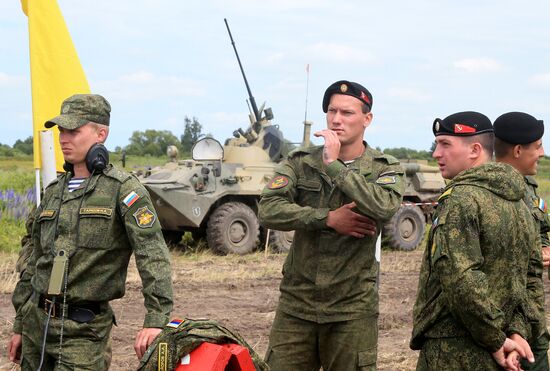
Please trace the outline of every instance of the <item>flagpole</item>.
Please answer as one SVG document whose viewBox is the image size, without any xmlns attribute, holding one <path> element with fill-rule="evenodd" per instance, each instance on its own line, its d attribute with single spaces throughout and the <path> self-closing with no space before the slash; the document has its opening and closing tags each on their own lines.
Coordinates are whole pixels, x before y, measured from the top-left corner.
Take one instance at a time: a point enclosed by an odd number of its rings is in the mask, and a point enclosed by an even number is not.
<svg viewBox="0 0 550 371">
<path fill-rule="evenodd" d="M 306 66 L 307 79 L 306 82 L 306 88 L 305 107 L 305 111 L 304 122 L 308 121 L 307 120 L 308 99 L 309 83 L 309 72 L 310 66 L 308 63 Z"/>
</svg>

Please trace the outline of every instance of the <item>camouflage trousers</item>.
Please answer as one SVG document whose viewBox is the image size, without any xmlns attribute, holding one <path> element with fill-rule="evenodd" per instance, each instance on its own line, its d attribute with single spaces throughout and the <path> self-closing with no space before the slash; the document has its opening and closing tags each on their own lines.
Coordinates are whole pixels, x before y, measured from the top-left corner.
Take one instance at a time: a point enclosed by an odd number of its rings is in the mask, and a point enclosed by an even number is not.
<svg viewBox="0 0 550 371">
<path fill-rule="evenodd" d="M 416 368 L 417 371 L 464 370 L 481 370 L 485 371 L 496 370 L 501 370 L 501 368 L 496 362 L 488 351 L 476 344 L 471 337 L 455 337 L 451 338 L 434 338 L 426 340 L 421 349 Z"/>
<path fill-rule="evenodd" d="M 271 330 L 268 349 L 266 355 L 266 360 L 272 371 L 318 371 L 322 365 L 324 371 L 333 371 L 376 370 L 377 344 L 378 332 L 376 316 L 354 320 L 321 324 L 297 318 L 278 310 Z"/>
<path fill-rule="evenodd" d="M 109 305 L 107 310 L 97 316 L 91 321 L 87 323 L 79 323 L 66 318 L 63 322 L 63 343 L 60 349 L 61 319 L 51 317 L 49 325 L 45 348 L 43 365 L 41 370 L 81 370 L 100 371 L 109 369 L 111 358 L 111 349 L 110 334 L 114 316 L 112 310 Z M 37 370 L 40 364 L 44 331 L 47 315 L 37 304 L 34 300 L 29 300 L 23 309 L 22 353 L 21 370 Z"/>
<path fill-rule="evenodd" d="M 522 360 L 521 364 L 523 369 L 526 371 L 546 371 L 550 370 L 548 355 L 549 343 L 550 336 L 547 330 L 546 332 L 530 345 L 535 358 L 535 363 L 531 364 L 525 360 Z"/>
</svg>

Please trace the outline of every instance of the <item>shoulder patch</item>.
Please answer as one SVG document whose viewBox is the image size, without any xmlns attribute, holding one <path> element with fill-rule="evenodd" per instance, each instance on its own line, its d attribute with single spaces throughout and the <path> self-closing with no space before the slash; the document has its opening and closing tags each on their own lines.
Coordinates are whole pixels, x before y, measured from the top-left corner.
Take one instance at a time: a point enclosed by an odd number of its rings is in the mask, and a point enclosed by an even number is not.
<svg viewBox="0 0 550 371">
<path fill-rule="evenodd" d="M 394 175 L 386 175 L 378 178 L 375 182 L 377 184 L 387 185 L 390 184 L 395 184 L 397 180 L 396 176 Z"/>
<path fill-rule="evenodd" d="M 178 319 L 174 319 L 167 324 L 166 323 L 166 327 L 174 328 L 178 328 L 184 321 L 185 320 Z"/>
<path fill-rule="evenodd" d="M 539 209 L 545 213 L 546 213 L 547 209 L 547 205 L 544 199 L 540 198 L 538 200 L 538 205 L 537 205 Z"/>
<path fill-rule="evenodd" d="M 131 191 L 123 200 L 123 202 L 127 207 L 131 207 L 140 197 L 135 191 Z"/>
<path fill-rule="evenodd" d="M 444 199 L 449 196 L 452 192 L 453 188 L 452 187 L 448 189 L 439 196 L 438 201 L 440 201 Z"/>
<path fill-rule="evenodd" d="M 156 219 L 156 217 L 155 213 L 150 210 L 148 206 L 143 206 L 145 207 L 138 208 L 133 214 L 137 224 L 140 228 L 148 228 L 152 227 Z"/>
<path fill-rule="evenodd" d="M 267 186 L 267 188 L 273 190 L 282 188 L 288 185 L 289 181 L 287 177 L 282 175 L 278 175 L 273 178 L 272 179 Z"/>
</svg>

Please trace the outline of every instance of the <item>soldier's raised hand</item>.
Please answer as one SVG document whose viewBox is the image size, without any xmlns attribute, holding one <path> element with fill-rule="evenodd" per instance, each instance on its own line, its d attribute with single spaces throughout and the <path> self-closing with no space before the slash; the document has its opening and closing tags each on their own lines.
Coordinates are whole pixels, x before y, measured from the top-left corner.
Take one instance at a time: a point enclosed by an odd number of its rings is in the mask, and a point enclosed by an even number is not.
<svg viewBox="0 0 550 371">
<path fill-rule="evenodd" d="M 368 235 L 372 236 L 376 234 L 377 227 L 375 221 L 365 216 L 351 210 L 356 207 L 355 201 L 350 203 L 346 204 L 335 210 L 329 211 L 326 223 L 327 226 L 333 229 L 340 234 L 352 236 L 358 238 L 362 238 Z"/>
</svg>

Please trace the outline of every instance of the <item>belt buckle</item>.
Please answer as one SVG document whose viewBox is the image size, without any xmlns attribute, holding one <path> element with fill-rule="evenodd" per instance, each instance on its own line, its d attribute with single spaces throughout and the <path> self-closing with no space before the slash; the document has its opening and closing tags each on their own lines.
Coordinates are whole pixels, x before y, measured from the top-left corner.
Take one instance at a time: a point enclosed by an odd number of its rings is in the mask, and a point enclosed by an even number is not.
<svg viewBox="0 0 550 371">
<path fill-rule="evenodd" d="M 46 298 L 44 298 L 44 312 L 45 310 L 46 314 L 49 314 L 49 309 L 52 308 L 52 312 L 51 317 L 54 318 L 56 317 L 56 307 L 54 302 L 53 301 Z"/>
</svg>

